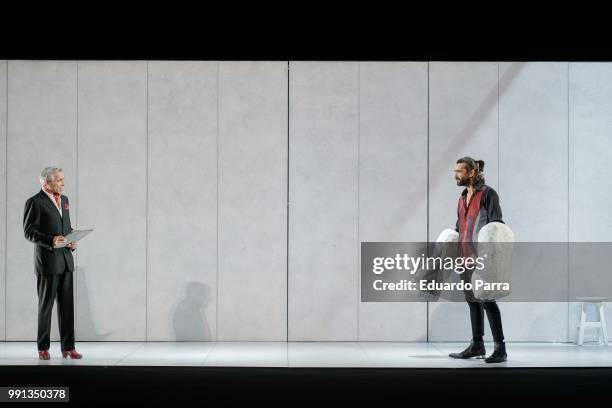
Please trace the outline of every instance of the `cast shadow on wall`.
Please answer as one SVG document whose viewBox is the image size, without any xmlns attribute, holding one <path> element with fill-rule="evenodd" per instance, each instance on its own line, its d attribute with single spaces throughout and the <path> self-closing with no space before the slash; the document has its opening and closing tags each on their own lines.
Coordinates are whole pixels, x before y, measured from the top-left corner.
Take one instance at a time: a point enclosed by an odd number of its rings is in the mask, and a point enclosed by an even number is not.
<svg viewBox="0 0 612 408">
<path fill-rule="evenodd" d="M 97 328 L 93 318 L 90 303 L 87 279 L 87 275 L 84 268 L 80 266 L 76 266 L 77 292 L 77 310 L 78 315 L 76 327 L 78 339 L 83 338 L 89 341 L 103 341 L 113 334 L 113 332 L 100 333 Z"/>
<path fill-rule="evenodd" d="M 178 302 L 175 308 L 172 319 L 172 326 L 174 330 L 176 341 L 214 341 L 206 315 L 205 310 L 208 307 L 210 298 L 210 288 L 209 286 L 199 282 L 190 281 L 185 284 L 183 294 L 184 298 Z"/>
</svg>

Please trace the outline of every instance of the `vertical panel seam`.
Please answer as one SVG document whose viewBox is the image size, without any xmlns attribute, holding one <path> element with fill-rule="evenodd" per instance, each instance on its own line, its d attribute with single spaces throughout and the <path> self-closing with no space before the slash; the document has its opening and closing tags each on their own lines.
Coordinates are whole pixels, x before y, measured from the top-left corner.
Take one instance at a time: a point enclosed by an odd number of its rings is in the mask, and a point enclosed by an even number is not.
<svg viewBox="0 0 612 408">
<path fill-rule="evenodd" d="M 289 224 L 290 216 L 289 218 L 290 206 L 290 186 L 289 182 L 290 178 L 290 114 L 290 62 L 287 60 L 287 158 L 286 181 L 286 224 L 286 341 L 289 341 Z"/>
<path fill-rule="evenodd" d="M 145 215 L 145 341 L 148 341 L 148 271 L 149 259 L 148 255 L 149 235 L 149 227 L 148 229 L 149 221 L 149 62 L 147 59 L 146 64 L 146 180 Z"/>
<path fill-rule="evenodd" d="M 569 332 L 570 328 L 570 301 L 569 297 L 570 293 L 570 250 L 569 252 L 570 244 L 570 171 L 570 63 L 568 60 L 567 65 L 567 142 L 567 243 L 566 247 L 567 255 L 567 303 L 566 301 L 567 309 L 567 340 L 570 341 L 570 336 Z"/>
<path fill-rule="evenodd" d="M 221 62 L 217 61 L 217 112 L 216 147 L 217 151 L 216 158 L 216 199 L 217 203 L 216 208 L 216 311 L 215 309 L 216 314 L 215 341 L 218 341 L 220 327 L 219 320 L 219 246 L 220 248 L 219 240 L 219 176 L 220 178 L 219 169 L 219 144 L 220 122 L 219 120 L 220 114 L 220 63 Z"/>
<path fill-rule="evenodd" d="M 426 145 L 427 149 L 427 153 L 426 157 L 427 163 L 426 162 L 427 170 L 427 180 L 426 197 L 427 203 L 426 207 L 427 211 L 426 220 L 426 240 L 429 241 L 429 229 L 430 207 L 430 165 L 429 161 L 430 151 L 430 61 L 427 61 L 427 141 Z M 429 301 L 426 301 L 426 341 L 429 342 Z"/>
<path fill-rule="evenodd" d="M 500 176 L 501 172 L 500 153 L 500 111 L 499 107 L 500 103 L 500 63 L 498 60 L 497 65 L 497 148 L 498 172 L 497 176 L 498 180 L 497 184 L 498 190 L 501 195 Z"/>
<path fill-rule="evenodd" d="M 357 259 L 358 263 L 357 274 L 358 279 L 357 280 L 358 285 L 357 296 L 357 341 L 360 340 L 360 281 L 360 254 L 359 250 L 360 244 L 360 140 L 361 122 L 360 118 L 361 108 L 361 62 L 357 62 L 357 88 L 358 92 L 357 105 L 358 123 L 357 130 L 357 184 Z"/>
<path fill-rule="evenodd" d="M 7 300 L 7 290 L 8 264 L 8 200 L 6 199 L 8 196 L 8 123 L 9 119 L 8 114 L 8 98 L 9 86 L 8 75 L 9 65 L 7 59 L 6 64 L 6 90 L 5 99 L 6 103 L 5 110 L 5 179 L 5 229 L 4 233 L 5 237 L 5 259 L 4 282 L 4 339 L 6 342 L 7 322 L 6 316 Z"/>
<path fill-rule="evenodd" d="M 80 204 L 78 188 L 79 160 L 79 149 L 78 151 L 79 143 L 79 93 L 79 62 L 77 59 L 76 64 L 76 119 L 75 117 L 76 125 L 76 159 L 75 187 L 76 202 L 75 221 L 76 226 L 78 229 L 78 213 Z M 77 272 L 74 277 L 76 290 L 75 291 L 76 300 L 74 309 L 78 317 L 78 279 L 79 275 L 78 270 L 78 253 L 75 253 L 75 271 Z M 74 319 L 75 333 L 78 332 L 78 319 L 79 318 Z"/>
</svg>

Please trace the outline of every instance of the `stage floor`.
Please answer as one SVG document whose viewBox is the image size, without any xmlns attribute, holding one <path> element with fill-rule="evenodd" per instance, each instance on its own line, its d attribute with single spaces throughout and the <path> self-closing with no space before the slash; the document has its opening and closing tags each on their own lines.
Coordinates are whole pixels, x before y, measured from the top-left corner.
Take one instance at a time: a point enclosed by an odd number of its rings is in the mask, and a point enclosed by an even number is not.
<svg viewBox="0 0 612 408">
<path fill-rule="evenodd" d="M 528 367 L 612 367 L 612 347 L 593 344 L 579 346 L 569 343 L 507 343 L 509 361 L 498 364 L 486 364 L 482 359 L 458 360 L 449 358 L 448 353 L 462 350 L 467 343 L 402 343 L 380 342 L 84 342 L 77 342 L 77 350 L 85 355 L 82 360 L 62 360 L 59 343 L 51 343 L 51 361 L 38 360 L 35 342 L 0 342 L 0 365 L 73 365 L 96 366 L 179 366 L 262 367 L 313 367 L 444 368 Z M 486 343 L 487 356 L 493 351 L 493 343 Z"/>
</svg>

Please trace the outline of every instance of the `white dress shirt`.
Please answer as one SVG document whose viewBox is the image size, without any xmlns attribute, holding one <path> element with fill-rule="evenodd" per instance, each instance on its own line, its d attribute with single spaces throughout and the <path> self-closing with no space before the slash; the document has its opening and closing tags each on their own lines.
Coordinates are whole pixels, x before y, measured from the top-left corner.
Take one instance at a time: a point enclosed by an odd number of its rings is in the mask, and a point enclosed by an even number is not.
<svg viewBox="0 0 612 408">
<path fill-rule="evenodd" d="M 47 195 L 52 202 L 54 206 L 58 209 L 60 216 L 61 218 L 62 216 L 62 211 L 60 207 L 58 207 L 57 203 L 53 195 L 49 193 L 43 188 L 43 192 Z M 60 204 L 61 202 L 61 194 L 60 196 Z"/>
</svg>

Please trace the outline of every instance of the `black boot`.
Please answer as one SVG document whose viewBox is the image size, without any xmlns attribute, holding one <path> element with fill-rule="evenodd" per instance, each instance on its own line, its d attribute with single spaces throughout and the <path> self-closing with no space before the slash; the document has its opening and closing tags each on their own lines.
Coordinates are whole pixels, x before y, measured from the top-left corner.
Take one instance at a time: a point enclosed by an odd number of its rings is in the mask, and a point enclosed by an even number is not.
<svg viewBox="0 0 612 408">
<path fill-rule="evenodd" d="M 448 356 L 452 358 L 463 359 L 468 359 L 474 357 L 480 358 L 484 358 L 486 352 L 485 347 L 483 341 L 476 341 L 472 340 L 470 344 L 466 349 L 459 353 L 452 353 Z"/>
<path fill-rule="evenodd" d="M 504 342 L 495 342 L 494 345 L 494 351 L 491 356 L 485 359 L 486 364 L 487 363 L 498 363 L 506 361 L 507 357 L 507 355 Z"/>
</svg>

